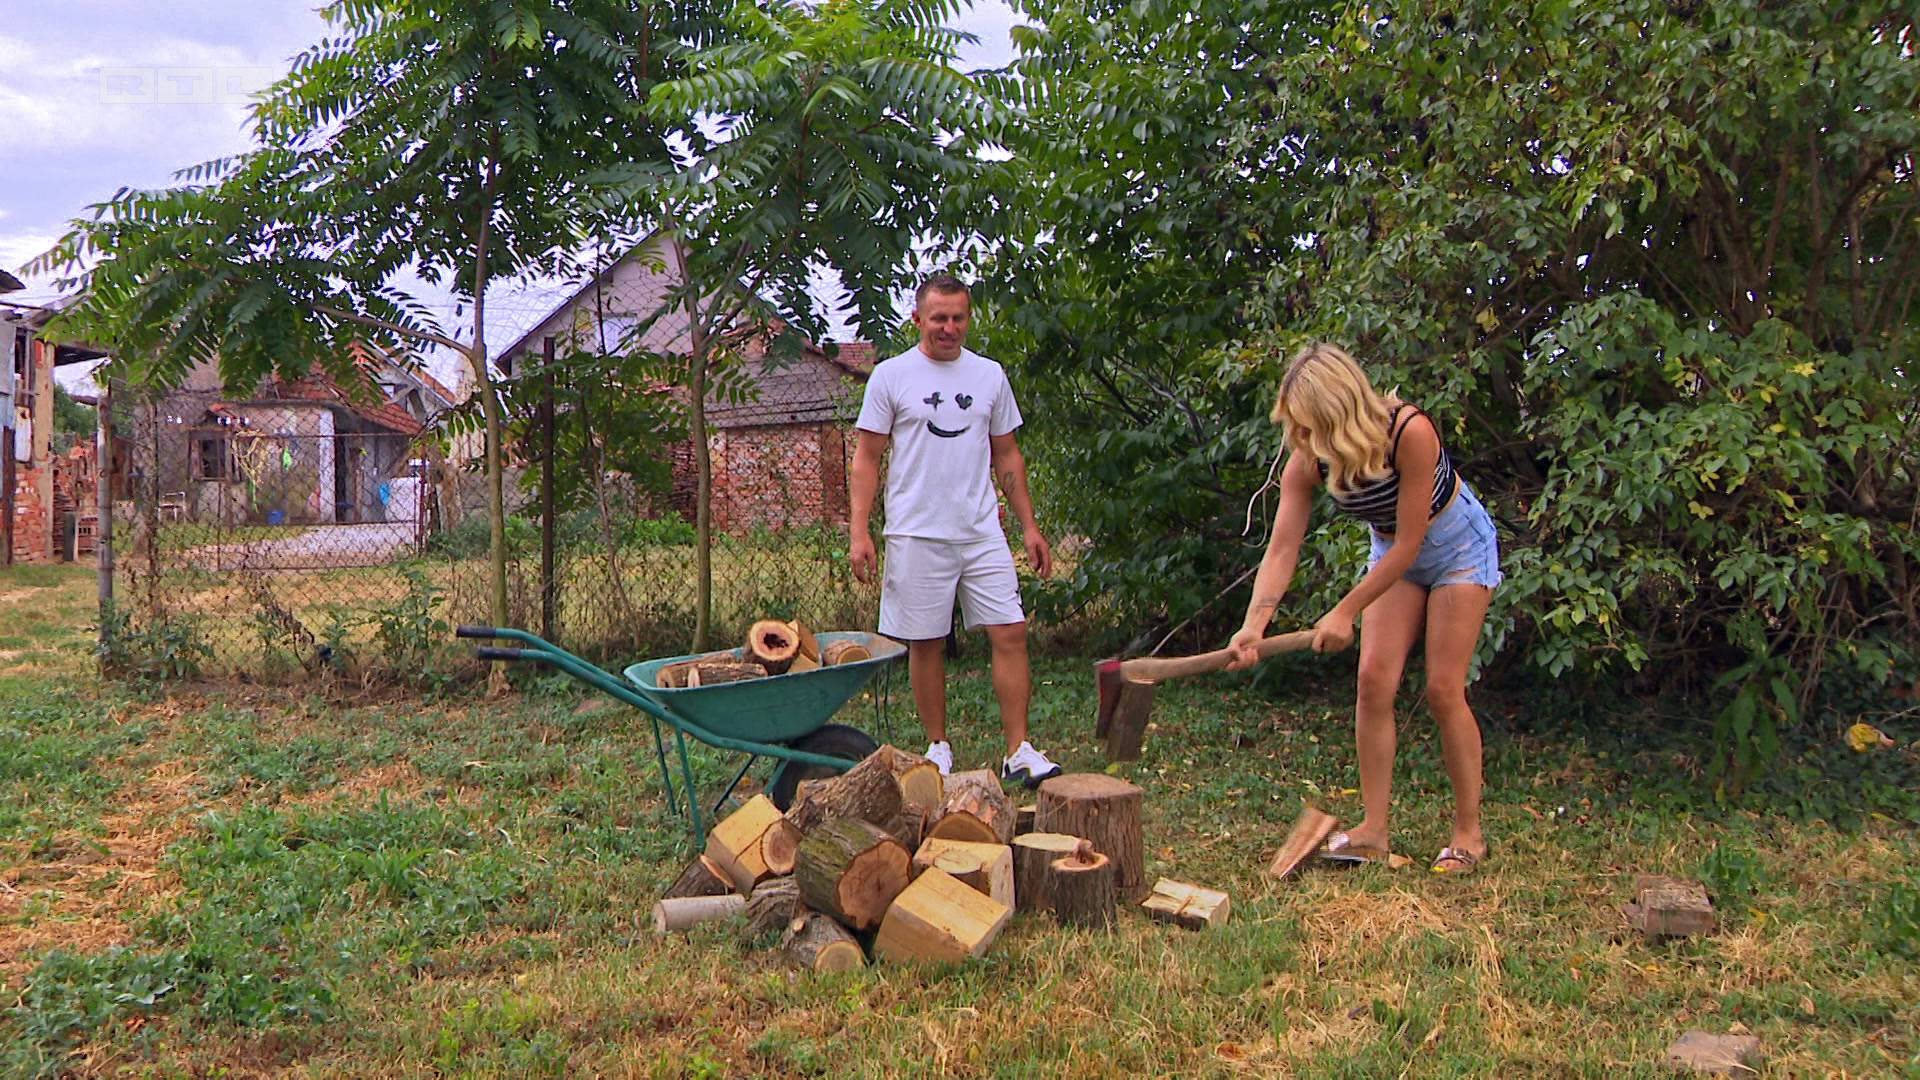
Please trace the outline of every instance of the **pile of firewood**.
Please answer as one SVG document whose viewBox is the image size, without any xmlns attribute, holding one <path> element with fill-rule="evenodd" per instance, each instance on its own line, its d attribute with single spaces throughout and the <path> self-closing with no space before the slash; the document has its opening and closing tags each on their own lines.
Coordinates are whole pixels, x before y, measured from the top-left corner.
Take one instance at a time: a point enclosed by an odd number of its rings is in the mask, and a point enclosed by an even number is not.
<svg viewBox="0 0 1920 1080">
<path fill-rule="evenodd" d="M 991 770 L 941 776 L 932 762 L 885 745 L 842 776 L 802 783 L 791 808 L 784 815 L 762 794 L 713 828 L 705 852 L 690 863 L 653 910 L 656 929 L 664 933 L 719 919 L 742 918 L 750 940 L 777 943 L 789 961 L 807 970 L 841 970 L 865 965 L 869 958 L 898 961 L 953 961 L 984 954 L 1017 911 L 1046 911 L 1068 926 L 1111 927 L 1120 901 L 1137 902 L 1147 915 L 1195 928 L 1220 923 L 1229 913 L 1226 894 L 1161 879 L 1150 891 L 1145 884 L 1140 787 L 1102 774 L 1067 774 L 1044 782 L 1032 807 L 1015 808 Z"/>
<path fill-rule="evenodd" d="M 677 689 L 721 684 L 809 670 L 872 658 L 870 649 L 857 641 L 839 640 L 822 645 L 802 622 L 765 619 L 754 622 L 742 648 L 713 652 L 664 666 L 657 675 L 658 686 Z"/>
</svg>

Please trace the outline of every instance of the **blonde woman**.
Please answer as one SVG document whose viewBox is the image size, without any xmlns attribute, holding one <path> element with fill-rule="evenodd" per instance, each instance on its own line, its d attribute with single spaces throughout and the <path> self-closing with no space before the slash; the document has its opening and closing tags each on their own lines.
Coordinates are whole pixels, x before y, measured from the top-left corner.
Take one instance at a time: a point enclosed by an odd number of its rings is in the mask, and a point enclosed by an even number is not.
<svg viewBox="0 0 1920 1080">
<path fill-rule="evenodd" d="M 1492 519 L 1456 472 L 1432 420 L 1416 406 L 1377 394 L 1357 362 L 1336 345 L 1322 343 L 1300 351 L 1287 368 L 1271 416 L 1290 451 L 1280 479 L 1280 504 L 1243 626 L 1231 639 L 1235 670 L 1255 662 L 1252 644 L 1263 636 L 1293 577 L 1317 485 L 1326 485 L 1338 510 L 1366 522 L 1372 530 L 1371 559 L 1363 578 L 1314 626 L 1314 650 L 1338 652 L 1354 642 L 1356 619 L 1362 624 L 1355 724 L 1364 818 L 1358 826 L 1330 837 L 1323 855 L 1355 861 L 1383 860 L 1389 851 L 1389 808 L 1396 741 L 1395 700 L 1408 654 L 1424 631 L 1428 704 L 1438 724 L 1455 799 L 1451 838 L 1430 865 L 1433 872 L 1470 874 L 1489 853 L 1481 827 L 1482 749 L 1480 730 L 1465 696 L 1468 670 L 1500 572 Z"/>
</svg>

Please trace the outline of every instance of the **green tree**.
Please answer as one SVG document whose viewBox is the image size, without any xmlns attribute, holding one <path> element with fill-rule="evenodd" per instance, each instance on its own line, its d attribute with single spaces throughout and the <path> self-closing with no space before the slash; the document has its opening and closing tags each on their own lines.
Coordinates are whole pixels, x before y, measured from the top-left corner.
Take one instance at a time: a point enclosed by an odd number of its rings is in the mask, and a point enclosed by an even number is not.
<svg viewBox="0 0 1920 1080">
<path fill-rule="evenodd" d="M 914 241 L 939 229 L 985 167 L 979 152 L 998 136 L 1004 114 L 991 97 L 951 66 L 961 35 L 941 27 L 963 6 L 953 0 L 830 0 L 817 6 L 736 4 L 709 47 L 689 56 L 686 76 L 653 87 L 649 114 L 689 150 L 670 174 L 639 167 L 622 170 L 625 189 L 638 205 L 656 207 L 685 283 L 654 316 L 685 322 L 689 344 L 684 376 L 697 474 L 697 614 L 693 648 L 706 648 L 711 613 L 711 475 L 704 404 L 734 369 L 749 334 L 782 326 L 819 340 L 830 316 L 812 298 L 810 274 L 824 266 L 839 271 L 865 328 L 888 327 L 898 321 L 893 295 L 910 266 Z M 785 333 L 771 335 L 775 359 L 793 355 L 800 339 Z"/>
<path fill-rule="evenodd" d="M 604 209 L 604 195 L 586 181 L 616 163 L 665 162 L 670 155 L 662 130 L 640 107 L 658 80 L 679 74 L 682 56 L 709 31 L 699 4 L 632 5 L 611 0 L 338 0 L 323 10 L 335 33 L 296 58 L 290 74 L 267 90 L 253 110 L 256 150 L 182 173 L 185 186 L 157 191 L 123 191 L 76 226 L 39 264 L 73 271 L 85 298 L 64 320 L 89 338 L 112 344 L 125 378 L 152 386 L 175 385 L 203 359 L 216 355 L 226 384 L 250 388 L 272 371 L 296 377 L 318 367 L 351 388 L 367 388 L 350 348 L 360 341 L 404 351 L 438 345 L 462 354 L 473 373 L 485 416 L 491 532 L 493 618 L 506 621 L 506 561 L 500 452 L 504 420 L 493 381 L 485 330 L 489 284 L 505 276 L 566 271 L 582 227 Z M 411 282 L 451 289 L 471 314 L 466 332 L 441 328 Z"/>
<path fill-rule="evenodd" d="M 81 440 L 90 441 L 94 438 L 97 428 L 98 420 L 95 408 L 79 402 L 61 386 L 55 383 L 54 391 L 53 432 L 64 439 L 62 450 Z"/>
</svg>

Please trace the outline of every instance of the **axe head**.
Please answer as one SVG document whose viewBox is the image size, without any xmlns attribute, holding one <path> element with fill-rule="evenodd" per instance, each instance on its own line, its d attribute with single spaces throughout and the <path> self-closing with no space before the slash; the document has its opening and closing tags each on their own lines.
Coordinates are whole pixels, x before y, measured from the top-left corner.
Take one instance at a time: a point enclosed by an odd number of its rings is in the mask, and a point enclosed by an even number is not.
<svg viewBox="0 0 1920 1080">
<path fill-rule="evenodd" d="M 1096 662 L 1097 712 L 1095 738 L 1100 739 L 1106 738 L 1119 697 L 1122 683 L 1121 662 L 1118 658 L 1108 658 Z"/>
</svg>

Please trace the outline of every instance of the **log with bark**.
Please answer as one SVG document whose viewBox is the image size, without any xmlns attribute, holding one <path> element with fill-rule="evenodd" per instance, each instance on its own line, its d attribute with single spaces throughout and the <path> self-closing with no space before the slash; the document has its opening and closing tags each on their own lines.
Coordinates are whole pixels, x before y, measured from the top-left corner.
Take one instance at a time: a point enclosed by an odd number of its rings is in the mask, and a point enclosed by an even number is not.
<svg viewBox="0 0 1920 1080">
<path fill-rule="evenodd" d="M 727 872 L 706 855 L 700 854 L 690 861 L 678 877 L 662 895 L 663 899 L 699 896 L 721 895 L 735 891 L 735 887 Z"/>
<path fill-rule="evenodd" d="M 1015 874 L 1014 897 L 1020 911 L 1046 911 L 1050 909 L 1050 897 L 1047 891 L 1047 871 L 1052 862 L 1075 851 L 1083 838 L 1059 833 L 1031 832 L 1014 838 L 1012 846 Z"/>
<path fill-rule="evenodd" d="M 877 752 L 838 776 L 802 783 L 787 814 L 787 820 L 803 833 L 809 832 L 825 821 L 842 818 L 861 820 L 885 828 L 900 812 L 902 804 L 901 790 L 888 761 Z"/>
<path fill-rule="evenodd" d="M 782 946 L 783 953 L 794 966 L 811 971 L 841 971 L 857 969 L 866 965 L 866 956 L 856 939 L 843 927 L 828 915 L 803 910 L 792 922 Z"/>
<path fill-rule="evenodd" d="M 1105 929 L 1113 925 L 1116 906 L 1116 862 L 1105 855 L 1096 852 L 1089 841 L 1082 840 L 1074 853 L 1055 859 L 1048 865 L 1046 889 L 1053 912 L 1063 924 L 1083 928 Z"/>
<path fill-rule="evenodd" d="M 1120 896 L 1132 899 L 1145 892 L 1142 822 L 1143 790 L 1126 781 L 1100 773 L 1080 773 L 1057 776 L 1041 783 L 1036 800 L 1036 829 L 1045 832 L 1063 833 L 1088 839 L 1096 852 L 1107 855 L 1115 864 L 1115 888 Z"/>
<path fill-rule="evenodd" d="M 857 641 L 842 639 L 825 644 L 822 648 L 822 666 L 833 666 L 870 659 L 872 655 L 871 650 L 865 645 Z"/>
<path fill-rule="evenodd" d="M 790 877 L 775 877 L 760 883 L 747 899 L 745 908 L 749 938 L 756 940 L 773 933 L 786 931 L 792 921 L 802 913 L 798 884 Z"/>
<path fill-rule="evenodd" d="M 1141 905 L 1142 910 L 1151 918 L 1195 930 L 1221 925 L 1228 921 L 1230 913 L 1230 899 L 1224 892 L 1162 878 L 1156 882 L 1151 893 Z"/>
<path fill-rule="evenodd" d="M 762 859 L 771 875 L 790 875 L 795 867 L 798 845 L 804 834 L 789 820 L 784 818 L 770 824 L 761 839 L 761 851 Z"/>
<path fill-rule="evenodd" d="M 657 933 L 683 932 L 703 923 L 732 917 L 743 912 L 747 901 L 735 893 L 726 895 L 685 897 L 663 899 L 655 904 L 652 910 L 653 923 Z"/>
<path fill-rule="evenodd" d="M 900 790 L 903 804 L 916 805 L 930 815 L 938 812 L 944 800 L 944 778 L 934 764 L 924 756 L 901 750 L 890 745 L 882 745 L 870 758 L 879 758 L 893 775 Z"/>
<path fill-rule="evenodd" d="M 748 657 L 760 663 L 769 675 L 785 674 L 799 650 L 799 638 L 788 623 L 764 618 L 752 624 L 747 638 L 746 651 Z"/>
<path fill-rule="evenodd" d="M 690 675 L 698 672 L 700 676 L 693 685 L 712 685 L 751 678 L 759 678 L 767 675 L 764 668 L 743 658 L 734 651 L 724 651 L 704 655 L 664 666 L 656 675 L 656 685 L 667 688 L 688 688 Z"/>
<path fill-rule="evenodd" d="M 945 783 L 945 797 L 940 814 L 928 832 L 928 836 L 1002 844 L 1009 843 L 1013 837 L 1016 817 L 1014 806 L 1003 791 L 998 777 L 992 770 L 974 770 L 949 776 Z"/>
<path fill-rule="evenodd" d="M 917 877 L 889 908 L 873 944 L 876 957 L 901 961 L 951 962 L 982 955 L 1002 931 L 1011 917 L 1012 909 L 971 888 L 938 868 L 930 868 Z"/>
<path fill-rule="evenodd" d="M 708 838 L 706 854 L 734 884 L 735 889 L 744 896 L 750 894 L 754 886 L 772 873 L 765 861 L 762 842 L 765 831 L 783 816 L 767 796 L 763 794 L 756 796 L 714 827 Z"/>
<path fill-rule="evenodd" d="M 929 837 L 914 853 L 913 864 L 916 873 L 937 867 L 971 887 L 1010 907 L 1015 906 L 1016 892 L 1012 850 L 1009 846 Z"/>
<path fill-rule="evenodd" d="M 912 879 L 910 854 L 898 841 L 871 823 L 854 819 L 837 819 L 820 824 L 806 835 L 800 846 L 794 875 L 804 905 L 832 915 L 856 931 L 877 926 L 893 901 Z"/>
<path fill-rule="evenodd" d="M 1034 831 L 1036 808 L 1035 804 L 1025 804 L 1016 808 L 1015 837 Z"/>
</svg>

